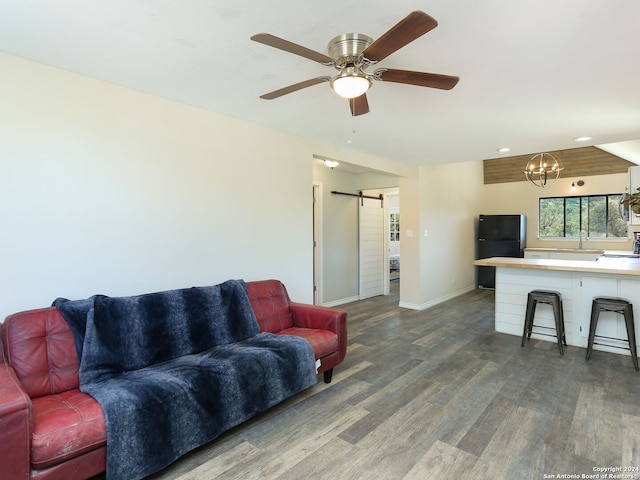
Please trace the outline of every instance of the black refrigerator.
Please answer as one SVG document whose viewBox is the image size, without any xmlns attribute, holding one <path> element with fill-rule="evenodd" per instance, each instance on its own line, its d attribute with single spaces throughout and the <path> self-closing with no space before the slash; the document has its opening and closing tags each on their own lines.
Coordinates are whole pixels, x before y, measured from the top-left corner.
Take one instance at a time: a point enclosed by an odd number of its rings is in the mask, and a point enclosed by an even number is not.
<svg viewBox="0 0 640 480">
<path fill-rule="evenodd" d="M 524 257 L 524 251 L 526 240 L 526 217 L 522 215 L 480 215 L 478 220 L 476 258 L 480 259 L 492 257 Z M 495 267 L 477 266 L 476 271 L 477 287 L 483 289 L 495 289 Z"/>
</svg>

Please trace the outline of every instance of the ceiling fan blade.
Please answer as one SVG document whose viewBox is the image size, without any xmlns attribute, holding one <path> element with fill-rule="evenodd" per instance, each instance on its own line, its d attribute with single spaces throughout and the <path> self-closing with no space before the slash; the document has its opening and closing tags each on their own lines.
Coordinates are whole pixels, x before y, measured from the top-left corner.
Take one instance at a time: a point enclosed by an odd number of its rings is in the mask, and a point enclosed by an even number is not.
<svg viewBox="0 0 640 480">
<path fill-rule="evenodd" d="M 434 28 L 438 25 L 437 21 L 426 13 L 418 10 L 411 13 L 376 40 L 362 52 L 362 56 L 372 63 L 378 62 Z"/>
<path fill-rule="evenodd" d="M 349 99 L 349 103 L 352 115 L 352 116 L 356 116 L 365 114 L 369 112 L 369 107 L 366 95 L 366 93 L 354 98 Z"/>
<path fill-rule="evenodd" d="M 330 81 L 331 77 L 325 76 L 321 76 L 323 77 L 318 77 L 294 84 L 274 91 L 260 96 L 260 98 L 269 100 L 274 99 L 287 94 L 321 83 L 325 82 Z"/>
<path fill-rule="evenodd" d="M 460 77 L 438 74 L 392 69 L 379 69 L 374 72 L 373 78 L 377 80 L 427 87 L 449 90 L 456 86 Z"/>
<path fill-rule="evenodd" d="M 334 59 L 326 55 L 307 48 L 267 33 L 259 33 L 251 37 L 251 40 L 282 50 L 289 52 L 320 63 L 326 65 L 333 65 Z"/>
</svg>

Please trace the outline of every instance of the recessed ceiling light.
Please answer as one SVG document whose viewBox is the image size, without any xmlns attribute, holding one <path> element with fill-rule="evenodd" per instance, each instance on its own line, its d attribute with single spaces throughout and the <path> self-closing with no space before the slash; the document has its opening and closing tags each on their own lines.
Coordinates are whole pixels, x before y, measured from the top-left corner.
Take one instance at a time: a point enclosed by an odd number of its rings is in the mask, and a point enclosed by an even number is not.
<svg viewBox="0 0 640 480">
<path fill-rule="evenodd" d="M 574 141 L 578 142 L 582 142 L 587 141 L 592 139 L 594 137 L 588 136 L 582 136 L 580 137 L 574 138 Z"/>
<path fill-rule="evenodd" d="M 497 151 L 501 153 L 505 153 L 510 151 L 510 148 L 508 147 L 500 147 L 502 148 L 498 148 Z"/>
</svg>

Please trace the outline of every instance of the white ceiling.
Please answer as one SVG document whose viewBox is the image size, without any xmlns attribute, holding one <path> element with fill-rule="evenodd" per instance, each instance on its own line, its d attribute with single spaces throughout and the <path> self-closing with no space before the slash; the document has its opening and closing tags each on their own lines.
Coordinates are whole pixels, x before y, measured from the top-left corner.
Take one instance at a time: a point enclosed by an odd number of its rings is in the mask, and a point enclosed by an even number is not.
<svg viewBox="0 0 640 480">
<path fill-rule="evenodd" d="M 404 163 L 417 165 L 474 160 L 640 139 L 640 0 L 424 0 L 367 0 L 265 0 L 259 1 L 201 0 L 0 0 L 0 50 L 11 54 L 264 125 Z M 325 83 L 270 101 L 259 99 L 261 94 L 317 76 L 334 74 L 335 69 L 249 40 L 254 33 L 267 32 L 325 54 L 328 40 L 341 33 L 358 32 L 377 38 L 413 10 L 423 10 L 440 22 L 438 27 L 387 58 L 378 66 L 456 75 L 462 79 L 451 92 L 376 81 L 368 94 L 371 113 L 351 118 L 347 102 L 335 95 Z M 631 141 L 631 157 L 640 164 L 640 145 Z M 576 145 L 574 137 L 592 135 L 593 141 Z M 497 147 L 511 146 L 509 154 L 498 154 Z"/>
</svg>

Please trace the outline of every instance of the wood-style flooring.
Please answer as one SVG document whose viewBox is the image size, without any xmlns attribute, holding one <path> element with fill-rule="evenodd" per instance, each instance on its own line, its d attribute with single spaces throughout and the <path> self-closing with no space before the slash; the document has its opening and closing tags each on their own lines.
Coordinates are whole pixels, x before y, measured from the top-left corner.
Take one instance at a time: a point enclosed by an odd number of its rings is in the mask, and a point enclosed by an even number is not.
<svg viewBox="0 0 640 480">
<path fill-rule="evenodd" d="M 523 349 L 519 337 L 494 333 L 493 291 L 475 290 L 422 312 L 398 308 L 398 294 L 359 301 L 341 307 L 348 311 L 349 348 L 345 362 L 335 369 L 331 385 L 320 382 L 314 387 L 247 422 L 178 461 L 152 479 L 339 479 L 368 480 L 596 478 L 594 468 L 640 467 L 640 375 L 633 368 L 630 357 L 595 351 L 587 364 L 583 348 L 569 347 L 561 357 L 554 343 L 533 340 Z M 640 472 L 630 472 L 621 478 L 640 478 Z"/>
</svg>

